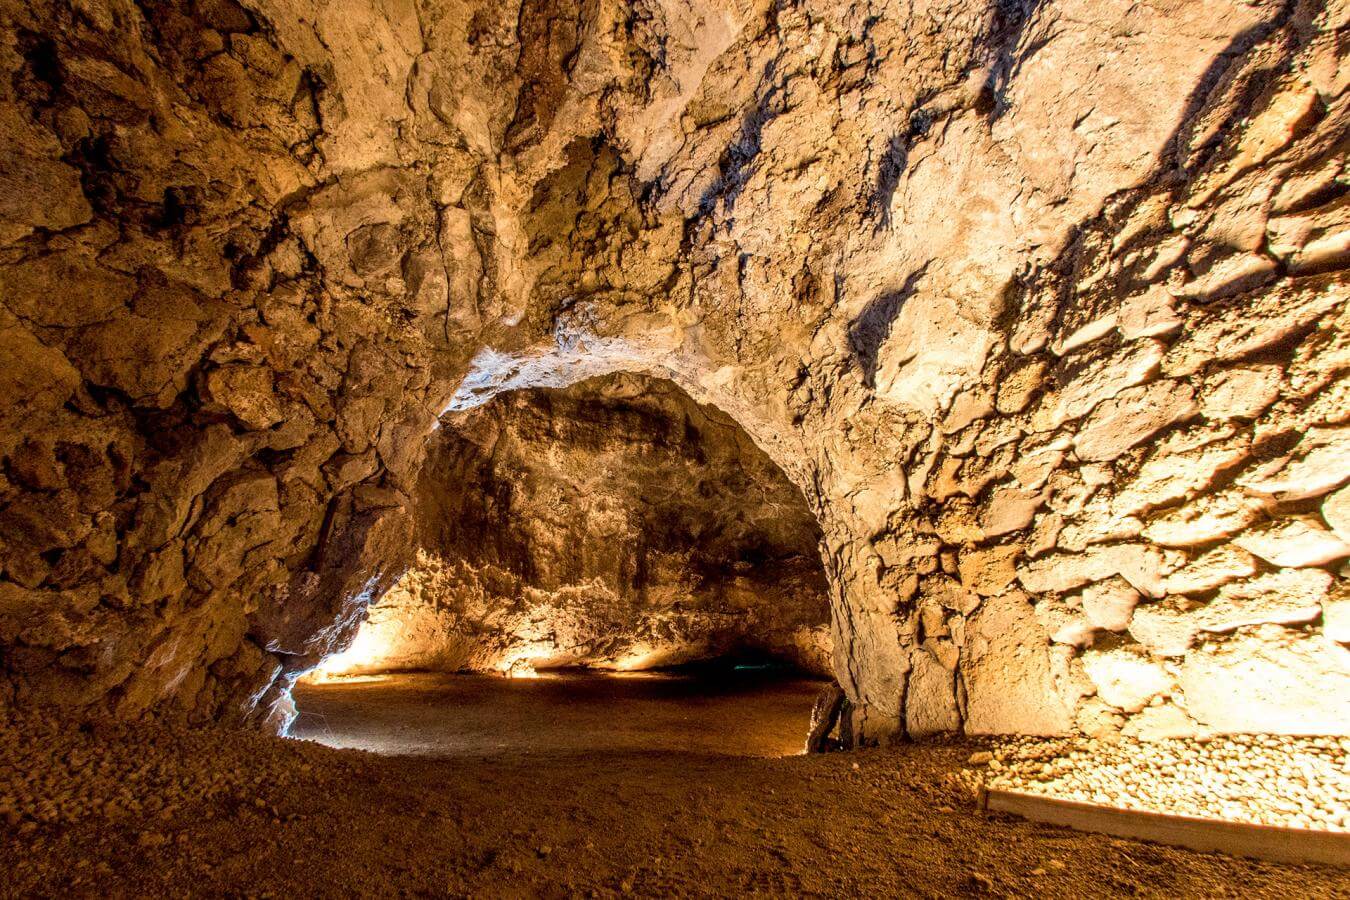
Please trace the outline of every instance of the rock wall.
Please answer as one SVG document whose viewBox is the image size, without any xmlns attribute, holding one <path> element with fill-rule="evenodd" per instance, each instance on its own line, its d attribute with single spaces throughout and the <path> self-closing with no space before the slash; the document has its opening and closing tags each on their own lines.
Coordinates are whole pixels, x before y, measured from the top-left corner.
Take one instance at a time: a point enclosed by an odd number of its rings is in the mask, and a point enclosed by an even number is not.
<svg viewBox="0 0 1350 900">
<path fill-rule="evenodd" d="M 199 718 L 258 718 L 284 693 L 288 678 L 349 641 L 363 607 L 408 566 L 414 488 L 436 417 L 512 389 L 563 385 L 616 370 L 661 375 L 732 416 L 804 492 L 822 527 L 834 631 L 834 669 L 849 698 L 851 731 L 864 742 L 935 731 L 1324 731 L 1350 730 L 1345 614 L 1347 424 L 1345 155 L 1347 6 L 1344 0 L 1183 0 L 1146 6 L 1125 0 L 639 0 L 351 0 L 0 3 L 0 343 L 7 363 L 0 371 L 0 699 L 136 714 L 173 708 Z"/>
<path fill-rule="evenodd" d="M 729 417 L 696 404 L 674 385 L 638 376 L 611 375 L 561 390 L 541 389 L 504 395 L 470 412 L 448 415 L 434 438 L 414 497 L 419 545 L 415 563 L 391 590 L 371 606 L 351 648 L 324 661 L 322 674 L 358 674 L 396 670 L 496 671 L 509 674 L 565 665 L 636 671 L 726 656 L 770 656 L 822 675 L 830 674 L 829 609 L 819 551 L 820 529 L 799 492 Z"/>
<path fill-rule="evenodd" d="M 6 363 L 0 376 L 1 629 L 4 703 L 92 707 L 131 717 L 152 709 L 225 720 L 258 717 L 284 695 L 288 678 L 349 639 L 361 605 L 402 573 L 412 530 L 406 507 L 426 436 L 471 351 L 486 334 L 530 329 L 491 286 L 511 281 L 511 227 L 494 228 L 497 187 L 479 162 L 493 156 L 511 121 L 518 45 L 493 36 L 515 32 L 515 10 L 443 9 L 426 31 L 413 5 L 92 2 L 0 4 L 0 127 L 3 131 L 0 343 Z M 453 80 L 507 85 L 500 97 L 479 91 L 486 105 L 446 111 Z M 438 67 L 417 62 L 446 44 L 457 50 Z"/>
</svg>

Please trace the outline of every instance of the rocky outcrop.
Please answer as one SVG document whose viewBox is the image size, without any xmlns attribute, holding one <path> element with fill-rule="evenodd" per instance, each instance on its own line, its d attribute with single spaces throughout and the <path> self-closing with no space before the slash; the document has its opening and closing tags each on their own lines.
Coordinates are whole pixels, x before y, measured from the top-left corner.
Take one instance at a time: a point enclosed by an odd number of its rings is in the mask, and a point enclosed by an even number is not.
<svg viewBox="0 0 1350 900">
<path fill-rule="evenodd" d="M 820 529 L 799 492 L 728 416 L 694 403 L 674 385 L 639 376 L 615 375 L 587 381 L 564 390 L 541 389 L 504 395 L 469 412 L 447 416 L 433 439 L 414 499 L 419 540 L 416 561 L 392 589 L 372 605 L 350 649 L 324 661 L 323 674 L 359 674 L 403 669 L 523 673 L 569 665 L 633 671 L 734 655 L 776 658 L 819 674 L 829 674 L 829 610 L 819 552 Z"/>
<path fill-rule="evenodd" d="M 834 670 L 848 696 L 847 727 L 862 741 L 941 730 L 1128 730 L 1143 690 L 1121 690 L 1121 672 L 1146 673 L 1151 714 L 1176 730 L 1350 731 L 1346 704 L 1328 704 L 1346 677 L 1343 489 L 1350 476 L 1344 163 L 1347 113 L 1344 0 L 1178 3 L 1161 10 L 1122 0 L 908 4 L 878 0 L 707 3 L 424 0 L 393 4 L 257 0 L 0 2 L 0 174 L 0 562 L 0 698 L 9 703 L 256 719 L 283 695 L 287 679 L 350 640 L 362 608 L 408 568 L 417 476 L 438 417 L 518 388 L 559 387 L 616 370 L 659 375 L 733 417 L 801 490 L 822 528 L 834 633 Z M 1257 664 L 1278 685 L 1246 704 Z"/>
</svg>

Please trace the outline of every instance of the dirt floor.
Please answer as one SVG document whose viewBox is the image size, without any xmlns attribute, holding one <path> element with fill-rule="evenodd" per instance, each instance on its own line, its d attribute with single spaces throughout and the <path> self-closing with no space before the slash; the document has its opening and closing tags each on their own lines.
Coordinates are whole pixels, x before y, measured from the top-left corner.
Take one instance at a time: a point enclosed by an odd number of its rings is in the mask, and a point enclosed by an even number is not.
<svg viewBox="0 0 1350 900">
<path fill-rule="evenodd" d="M 17 721 L 0 731 L 0 873 L 5 896 L 176 896 L 737 897 L 741 896 L 918 897 L 1350 897 L 1350 871 L 1253 862 L 1089 835 L 979 812 L 955 775 L 979 743 L 953 742 L 837 754 L 772 758 L 728 755 L 708 749 L 505 749 L 488 756 L 385 755 L 259 735 L 160 726 L 69 728 L 42 721 Z M 345 733 L 359 730 L 335 720 L 336 702 L 324 714 Z M 684 707 L 697 720 L 697 702 Z"/>
</svg>

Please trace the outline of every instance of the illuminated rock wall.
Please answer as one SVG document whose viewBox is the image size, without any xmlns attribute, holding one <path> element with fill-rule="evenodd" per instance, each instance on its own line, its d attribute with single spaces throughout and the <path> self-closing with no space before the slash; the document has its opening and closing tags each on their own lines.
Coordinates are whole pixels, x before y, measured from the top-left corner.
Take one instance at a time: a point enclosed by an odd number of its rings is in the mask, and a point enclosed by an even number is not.
<svg viewBox="0 0 1350 900">
<path fill-rule="evenodd" d="M 155 708 L 206 718 L 260 718 L 296 674 L 350 641 L 365 603 L 381 595 L 412 561 L 415 487 L 435 418 L 515 387 L 560 386 L 615 370 L 659 374 L 733 417 L 801 489 L 823 530 L 834 630 L 834 669 L 850 700 L 850 728 L 865 740 L 944 731 L 1350 730 L 1345 585 L 1348 443 L 1345 2 L 1196 0 L 1157 7 L 1124 0 L 685 2 L 195 0 L 185 3 L 0 1 L 0 357 L 0 700 L 134 714 Z"/>
<path fill-rule="evenodd" d="M 469 412 L 447 417 L 432 443 L 415 498 L 420 548 L 413 567 L 374 605 L 349 651 L 324 661 L 324 674 L 356 674 L 401 669 L 515 671 L 569 665 L 634 671 L 725 656 L 769 656 L 820 674 L 830 673 L 829 608 L 819 554 L 820 529 L 798 491 L 729 417 L 694 403 L 671 383 L 620 374 L 584 382 L 571 388 L 508 394 Z"/>
</svg>

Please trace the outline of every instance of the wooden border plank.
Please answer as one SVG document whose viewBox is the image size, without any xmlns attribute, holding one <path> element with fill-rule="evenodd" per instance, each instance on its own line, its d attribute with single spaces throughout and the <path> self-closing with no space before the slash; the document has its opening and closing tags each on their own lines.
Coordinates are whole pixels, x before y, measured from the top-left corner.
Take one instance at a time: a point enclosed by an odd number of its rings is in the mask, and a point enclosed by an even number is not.
<svg viewBox="0 0 1350 900">
<path fill-rule="evenodd" d="M 981 807 L 991 811 L 1011 813 L 1027 819 L 1080 830 L 1169 844 L 1206 852 L 1215 851 L 1233 855 L 1290 863 L 1317 863 L 1350 867 L 1350 833 L 1268 826 L 1115 808 L 997 789 L 985 789 L 980 799 Z"/>
</svg>

